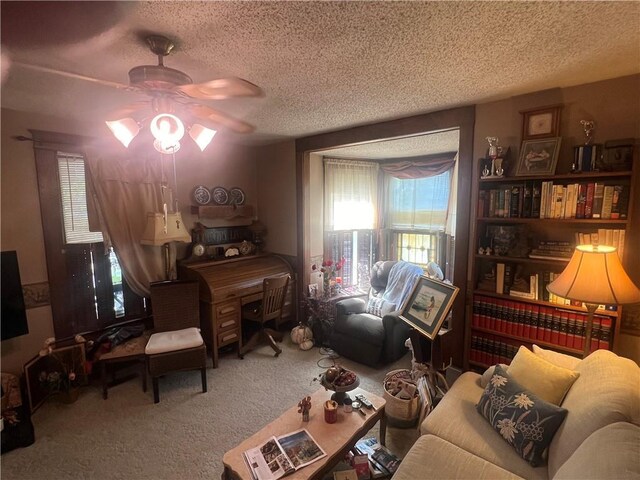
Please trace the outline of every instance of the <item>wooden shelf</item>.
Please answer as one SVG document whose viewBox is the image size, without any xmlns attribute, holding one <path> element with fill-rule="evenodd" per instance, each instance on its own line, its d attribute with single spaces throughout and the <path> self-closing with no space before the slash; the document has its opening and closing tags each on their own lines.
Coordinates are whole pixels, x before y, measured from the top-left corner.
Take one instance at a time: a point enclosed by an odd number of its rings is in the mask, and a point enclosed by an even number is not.
<svg viewBox="0 0 640 480">
<path fill-rule="evenodd" d="M 629 221 L 626 219 L 575 219 L 577 218 L 561 219 L 535 218 L 507 217 L 477 217 L 478 222 L 497 223 L 537 223 L 541 221 L 552 224 L 609 224 L 626 225 Z"/>
<path fill-rule="evenodd" d="M 474 295 L 482 295 L 495 298 L 512 300 L 521 303 L 527 303 L 551 307 L 564 310 L 576 311 L 586 315 L 588 313 L 584 307 L 578 307 L 570 305 L 563 305 L 544 301 L 512 296 L 483 290 L 473 290 Z M 594 315 L 602 316 L 606 316 L 614 318 L 618 318 L 618 311 L 601 310 L 597 310 Z"/>
<path fill-rule="evenodd" d="M 535 344 L 539 346 L 574 354 L 582 354 L 584 351 L 551 343 L 536 339 L 528 339 L 528 338 L 484 328 L 474 326 L 470 326 L 472 331 L 476 331 L 495 336 L 514 340 L 520 342 L 530 344 Z"/>
<path fill-rule="evenodd" d="M 546 265 L 555 267 L 560 266 L 564 268 L 569 261 L 569 259 L 564 260 L 544 259 L 531 258 L 511 257 L 491 255 L 486 255 L 476 254 L 475 257 L 478 260 L 485 260 L 504 263 L 518 263 L 527 264 Z"/>
<path fill-rule="evenodd" d="M 632 177 L 632 171 L 621 171 L 619 172 L 586 172 L 578 174 L 574 174 L 570 173 L 564 174 L 545 176 L 528 176 L 506 177 L 493 177 L 481 178 L 479 179 L 480 183 L 518 183 L 526 181 L 546 181 L 551 180 L 560 183 L 565 180 L 580 182 L 581 180 L 596 179 L 609 178 Z"/>
<path fill-rule="evenodd" d="M 203 206 L 191 206 L 191 214 L 197 214 L 199 218 L 221 219 L 248 218 L 252 218 L 254 214 L 253 205 L 207 205 Z"/>
</svg>

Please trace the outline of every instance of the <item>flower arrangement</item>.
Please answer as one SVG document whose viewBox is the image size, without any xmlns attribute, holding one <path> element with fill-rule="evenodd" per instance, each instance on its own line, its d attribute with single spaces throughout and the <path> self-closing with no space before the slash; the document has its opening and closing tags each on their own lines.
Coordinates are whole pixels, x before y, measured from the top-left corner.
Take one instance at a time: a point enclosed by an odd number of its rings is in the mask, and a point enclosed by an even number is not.
<svg viewBox="0 0 640 480">
<path fill-rule="evenodd" d="M 46 363 L 44 363 L 38 376 L 38 380 L 41 388 L 50 394 L 77 394 L 77 387 L 81 386 L 86 381 L 86 375 L 84 353 L 84 348 L 85 339 L 80 336 L 75 336 L 76 345 L 70 347 L 58 348 L 55 347 L 55 338 L 50 338 L 45 340 L 43 349 L 39 353 L 39 357 L 46 357 Z"/>
<path fill-rule="evenodd" d="M 335 262 L 331 259 L 327 260 L 323 260 L 320 267 L 317 266 L 317 264 L 313 264 L 311 268 L 313 272 L 319 270 L 323 276 L 323 280 L 324 296 L 330 296 L 330 291 L 333 279 L 334 283 L 340 283 L 336 281 L 337 273 L 341 270 L 344 265 L 345 259 L 343 256 L 339 261 Z"/>
</svg>

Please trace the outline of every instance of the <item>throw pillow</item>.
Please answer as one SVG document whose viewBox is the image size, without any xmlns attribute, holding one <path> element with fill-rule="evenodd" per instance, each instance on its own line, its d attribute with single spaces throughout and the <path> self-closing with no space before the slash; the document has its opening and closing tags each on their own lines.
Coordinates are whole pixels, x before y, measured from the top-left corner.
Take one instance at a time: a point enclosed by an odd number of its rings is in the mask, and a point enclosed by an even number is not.
<svg viewBox="0 0 640 480">
<path fill-rule="evenodd" d="M 495 370 L 476 407 L 478 411 L 502 437 L 509 444 L 516 450 L 521 457 L 534 467 L 540 466 L 545 463 L 545 454 L 554 436 L 569 411 L 546 402 L 514 380 L 513 376 L 506 372 L 500 365 L 496 365 Z"/>
<path fill-rule="evenodd" d="M 543 349 L 538 346 L 534 344 L 532 347 L 534 354 L 542 358 L 559 367 L 566 368 L 570 370 L 575 370 L 578 365 L 581 361 L 581 359 L 575 357 L 550 350 Z"/>
<path fill-rule="evenodd" d="M 395 304 L 389 302 L 380 297 L 371 297 L 368 302 L 366 309 L 366 313 L 367 313 L 381 317 L 395 310 Z"/>
<path fill-rule="evenodd" d="M 510 375 L 520 384 L 525 388 L 535 394 L 542 399 L 555 405 L 560 405 L 564 397 L 571 386 L 580 375 L 578 372 L 561 367 L 559 367 L 536 355 L 524 346 L 520 346 L 519 350 L 511 362 L 508 370 Z"/>
<path fill-rule="evenodd" d="M 485 388 L 489 382 L 494 373 L 495 365 L 493 366 L 488 367 L 482 375 L 480 381 L 480 387 Z M 502 370 L 508 371 L 508 365 L 504 364 L 498 364 L 504 369 Z"/>
</svg>

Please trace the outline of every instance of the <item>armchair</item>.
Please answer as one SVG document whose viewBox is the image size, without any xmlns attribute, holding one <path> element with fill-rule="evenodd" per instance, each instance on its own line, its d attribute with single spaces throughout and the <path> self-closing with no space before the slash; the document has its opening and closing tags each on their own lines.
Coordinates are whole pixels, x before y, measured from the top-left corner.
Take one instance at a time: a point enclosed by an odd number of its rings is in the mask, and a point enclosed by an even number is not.
<svg viewBox="0 0 640 480">
<path fill-rule="evenodd" d="M 335 351 L 343 356 L 370 366 L 389 363 L 403 356 L 407 350 L 404 344 L 409 335 L 410 327 L 398 317 L 400 308 L 406 296 L 410 294 L 414 279 L 423 273 L 422 267 L 405 262 L 381 261 L 374 264 L 371 270 L 371 287 L 368 300 L 353 298 L 343 300 L 336 303 L 336 318 L 330 344 Z"/>
</svg>

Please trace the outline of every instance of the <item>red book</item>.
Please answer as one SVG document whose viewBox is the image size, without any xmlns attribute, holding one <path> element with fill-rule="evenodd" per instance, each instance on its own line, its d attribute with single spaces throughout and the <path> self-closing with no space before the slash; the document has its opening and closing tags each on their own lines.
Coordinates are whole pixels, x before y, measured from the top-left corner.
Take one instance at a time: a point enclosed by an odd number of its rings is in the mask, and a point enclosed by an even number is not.
<svg viewBox="0 0 640 480">
<path fill-rule="evenodd" d="M 587 191 L 586 196 L 585 207 L 584 218 L 592 218 L 593 203 L 595 188 L 595 183 L 587 183 Z"/>
<path fill-rule="evenodd" d="M 560 311 L 560 320 L 559 339 L 558 344 L 562 346 L 567 346 L 568 326 L 568 311 Z"/>
<path fill-rule="evenodd" d="M 576 337 L 577 343 L 573 347 L 579 350 L 583 350 L 584 346 L 585 335 L 586 321 L 586 316 L 580 313 L 576 313 Z"/>
<path fill-rule="evenodd" d="M 521 337 L 526 337 L 524 332 L 526 324 L 526 304 L 518 302 L 517 304 L 518 312 L 518 335 Z"/>
<path fill-rule="evenodd" d="M 560 310 L 554 309 L 553 313 L 551 329 L 551 343 L 555 345 L 559 345 L 560 318 Z"/>
<path fill-rule="evenodd" d="M 601 329 L 601 321 L 600 317 L 594 317 L 593 320 L 590 347 L 589 351 L 592 352 L 596 351 L 599 347 L 599 341 Z"/>
<path fill-rule="evenodd" d="M 545 316 L 544 339 L 545 342 L 550 343 L 551 341 L 551 335 L 553 319 L 553 311 L 551 307 L 547 307 L 545 310 Z"/>
<path fill-rule="evenodd" d="M 612 322 L 611 318 L 603 318 L 601 321 L 601 335 L 599 339 L 599 348 L 602 349 L 610 350 L 610 344 L 611 334 Z"/>
<path fill-rule="evenodd" d="M 474 296 L 473 301 L 472 323 L 473 328 L 474 327 L 478 327 L 480 326 L 479 322 L 480 314 L 480 297 L 478 296 Z"/>
<path fill-rule="evenodd" d="M 540 306 L 539 309 L 538 322 L 537 335 L 536 339 L 542 341 L 544 340 L 545 324 L 545 320 L 546 316 L 545 312 L 548 307 L 542 306 Z"/>
<path fill-rule="evenodd" d="M 569 312 L 568 317 L 568 323 L 567 342 L 566 346 L 572 348 L 577 348 L 576 327 L 577 329 L 576 320 L 576 312 Z"/>
<path fill-rule="evenodd" d="M 477 325 L 481 328 L 485 328 L 486 322 L 486 297 L 482 296 L 479 296 L 479 325 Z"/>
<path fill-rule="evenodd" d="M 532 338 L 531 337 L 531 304 L 523 304 L 523 313 L 524 321 L 523 336 L 528 339 Z"/>
<path fill-rule="evenodd" d="M 499 332 L 503 332 L 503 323 L 504 321 L 502 309 L 502 305 L 503 299 L 496 299 L 495 302 L 494 314 L 495 320 L 495 331 Z"/>
<path fill-rule="evenodd" d="M 537 339 L 538 331 L 538 324 L 540 305 L 528 305 L 531 309 L 531 330 L 530 337 L 533 341 Z"/>
</svg>

